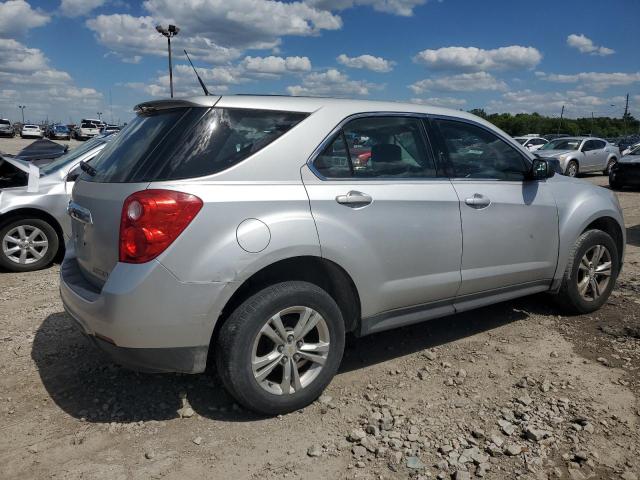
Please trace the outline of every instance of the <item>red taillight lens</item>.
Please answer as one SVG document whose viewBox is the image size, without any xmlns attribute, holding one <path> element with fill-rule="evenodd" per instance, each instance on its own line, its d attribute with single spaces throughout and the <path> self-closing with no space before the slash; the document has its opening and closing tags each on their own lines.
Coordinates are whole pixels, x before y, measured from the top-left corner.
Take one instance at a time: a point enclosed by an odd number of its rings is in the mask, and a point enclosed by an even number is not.
<svg viewBox="0 0 640 480">
<path fill-rule="evenodd" d="M 203 204 L 201 199 L 193 195 L 176 191 L 155 189 L 137 192 L 129 196 L 124 203 L 121 216 L 120 233 L 119 260 L 125 263 L 144 263 L 156 257 L 166 249 L 182 232 L 189 224 L 201 209 Z"/>
</svg>

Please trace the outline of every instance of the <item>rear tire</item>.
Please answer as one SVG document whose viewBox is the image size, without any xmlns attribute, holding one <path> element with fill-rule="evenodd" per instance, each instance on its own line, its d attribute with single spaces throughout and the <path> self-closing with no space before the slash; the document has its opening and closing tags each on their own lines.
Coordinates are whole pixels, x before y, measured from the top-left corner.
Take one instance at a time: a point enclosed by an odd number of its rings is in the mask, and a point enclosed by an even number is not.
<svg viewBox="0 0 640 480">
<path fill-rule="evenodd" d="M 567 166 L 565 173 L 566 176 L 573 177 L 577 177 L 577 176 L 579 172 L 579 168 L 578 164 L 575 160 L 571 160 Z"/>
<path fill-rule="evenodd" d="M 614 158 L 610 159 L 604 171 L 603 170 L 603 175 L 608 175 L 611 173 L 611 169 L 614 167 L 617 162 L 617 160 L 614 156 Z"/>
<path fill-rule="evenodd" d="M 345 338 L 345 328 L 341 311 L 331 296 L 315 284 L 299 281 L 290 281 L 269 286 L 251 296 L 233 311 L 220 330 L 215 346 L 216 363 L 218 372 L 226 388 L 239 404 L 260 414 L 273 415 L 282 414 L 303 408 L 313 402 L 323 391 L 337 372 L 343 354 Z M 310 330 L 305 333 L 303 326 L 312 324 Z"/>
<path fill-rule="evenodd" d="M 612 190 L 620 190 L 622 189 L 624 185 L 618 180 L 614 178 L 610 173 L 609 176 L 609 185 Z"/>
<path fill-rule="evenodd" d="M 40 270 L 50 265 L 58 252 L 59 246 L 59 240 L 57 232 L 48 222 L 38 218 L 20 218 L 5 223 L 0 228 L 0 266 L 12 272 L 24 272 Z"/>
<path fill-rule="evenodd" d="M 599 309 L 607 301 L 614 286 L 619 272 L 619 255 L 614 240 L 606 233 L 600 230 L 588 230 L 579 237 L 571 250 L 559 293 L 555 297 L 561 307 L 569 313 L 576 314 L 586 314 Z"/>
</svg>

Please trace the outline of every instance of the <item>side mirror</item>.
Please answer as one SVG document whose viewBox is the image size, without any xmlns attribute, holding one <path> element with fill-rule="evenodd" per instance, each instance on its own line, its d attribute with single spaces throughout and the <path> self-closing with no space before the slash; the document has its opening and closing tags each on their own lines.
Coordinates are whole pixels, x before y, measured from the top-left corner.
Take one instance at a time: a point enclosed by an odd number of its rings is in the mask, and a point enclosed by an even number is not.
<svg viewBox="0 0 640 480">
<path fill-rule="evenodd" d="M 69 172 L 66 178 L 67 183 L 68 182 L 75 182 L 80 175 L 81 171 L 80 167 L 76 167 Z"/>
<path fill-rule="evenodd" d="M 529 177 L 532 180 L 540 180 L 549 178 L 555 176 L 555 170 L 546 159 L 537 158 L 533 160 L 533 162 Z"/>
</svg>

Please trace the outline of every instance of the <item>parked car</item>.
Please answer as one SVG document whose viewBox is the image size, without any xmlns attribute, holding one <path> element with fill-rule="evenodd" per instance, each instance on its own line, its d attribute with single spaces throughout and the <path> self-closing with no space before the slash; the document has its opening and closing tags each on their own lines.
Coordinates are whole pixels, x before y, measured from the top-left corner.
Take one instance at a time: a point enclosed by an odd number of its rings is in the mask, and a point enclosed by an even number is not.
<svg viewBox="0 0 640 480">
<path fill-rule="evenodd" d="M 626 186 L 640 187 L 640 144 L 635 147 L 635 148 L 625 155 L 613 166 L 609 175 L 609 185 L 614 190 L 619 190 Z"/>
<path fill-rule="evenodd" d="M 42 129 L 37 125 L 30 124 L 26 124 L 22 126 L 20 134 L 21 138 L 43 138 L 44 134 Z"/>
<path fill-rule="evenodd" d="M 70 220 L 66 212 L 73 184 L 79 173 L 79 165 L 81 161 L 90 162 L 104 147 L 111 137 L 97 137 L 60 157 L 48 165 L 38 168 L 29 163 L 14 157 L 3 157 L 0 161 L 0 240 L 2 247 L 0 254 L 0 266 L 7 270 L 18 272 L 32 271 L 46 267 L 63 251 L 65 242 L 70 237 Z"/>
<path fill-rule="evenodd" d="M 579 313 L 593 312 L 606 303 L 622 264 L 625 232 L 621 208 L 613 191 L 554 173 L 546 159 L 539 159 L 495 126 L 467 112 L 408 104 L 315 98 L 243 96 L 209 96 L 148 102 L 137 106 L 137 116 L 76 181 L 69 207 L 73 230 L 60 275 L 60 290 L 65 309 L 85 333 L 120 364 L 147 371 L 201 373 L 211 357 L 229 393 L 244 407 L 269 415 L 300 409 L 317 398 L 335 374 L 342 359 L 346 332 L 365 335 L 539 292 L 551 292 L 566 310 Z M 368 137 L 372 154 L 365 169 L 354 170 L 345 137 Z"/>
<path fill-rule="evenodd" d="M 66 125 L 57 124 L 50 127 L 47 137 L 51 139 L 63 139 L 70 140 L 71 136 L 71 132 Z"/>
<path fill-rule="evenodd" d="M 15 131 L 13 126 L 9 120 L 7 119 L 0 119 L 0 136 L 14 137 L 15 135 Z"/>
<path fill-rule="evenodd" d="M 594 172 L 601 171 L 605 176 L 609 174 L 611 168 L 617 161 L 620 157 L 620 153 L 619 149 L 602 139 L 593 137 L 562 137 L 551 141 L 539 149 L 536 153 L 543 158 L 557 158 L 564 173 L 568 176 L 574 177 L 581 173 Z"/>
<path fill-rule="evenodd" d="M 90 121 L 83 120 L 76 128 L 73 133 L 75 139 L 80 140 L 86 140 L 100 134 L 101 125 L 94 123 Z"/>
<path fill-rule="evenodd" d="M 521 137 L 514 137 L 515 140 L 530 151 L 536 151 L 549 142 L 545 139 L 537 136 L 533 137 L 527 136 Z"/>
<path fill-rule="evenodd" d="M 113 125 L 107 124 L 102 127 L 100 131 L 102 132 L 100 133 L 111 133 L 118 132 L 122 129 L 117 125 Z"/>
</svg>

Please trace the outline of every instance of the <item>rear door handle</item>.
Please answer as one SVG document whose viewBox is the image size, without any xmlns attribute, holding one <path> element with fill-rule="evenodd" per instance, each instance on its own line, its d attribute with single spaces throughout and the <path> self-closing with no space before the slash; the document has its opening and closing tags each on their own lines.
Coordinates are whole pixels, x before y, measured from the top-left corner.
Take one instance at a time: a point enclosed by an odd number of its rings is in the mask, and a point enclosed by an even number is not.
<svg viewBox="0 0 640 480">
<path fill-rule="evenodd" d="M 345 195 L 340 195 L 336 197 L 336 202 L 342 205 L 345 205 L 354 208 L 363 207 L 372 203 L 372 197 L 364 193 L 356 191 L 350 191 Z"/>
<path fill-rule="evenodd" d="M 476 193 L 471 197 L 465 199 L 465 203 L 473 208 L 480 209 L 488 207 L 491 203 L 489 198 L 481 194 Z"/>
</svg>

